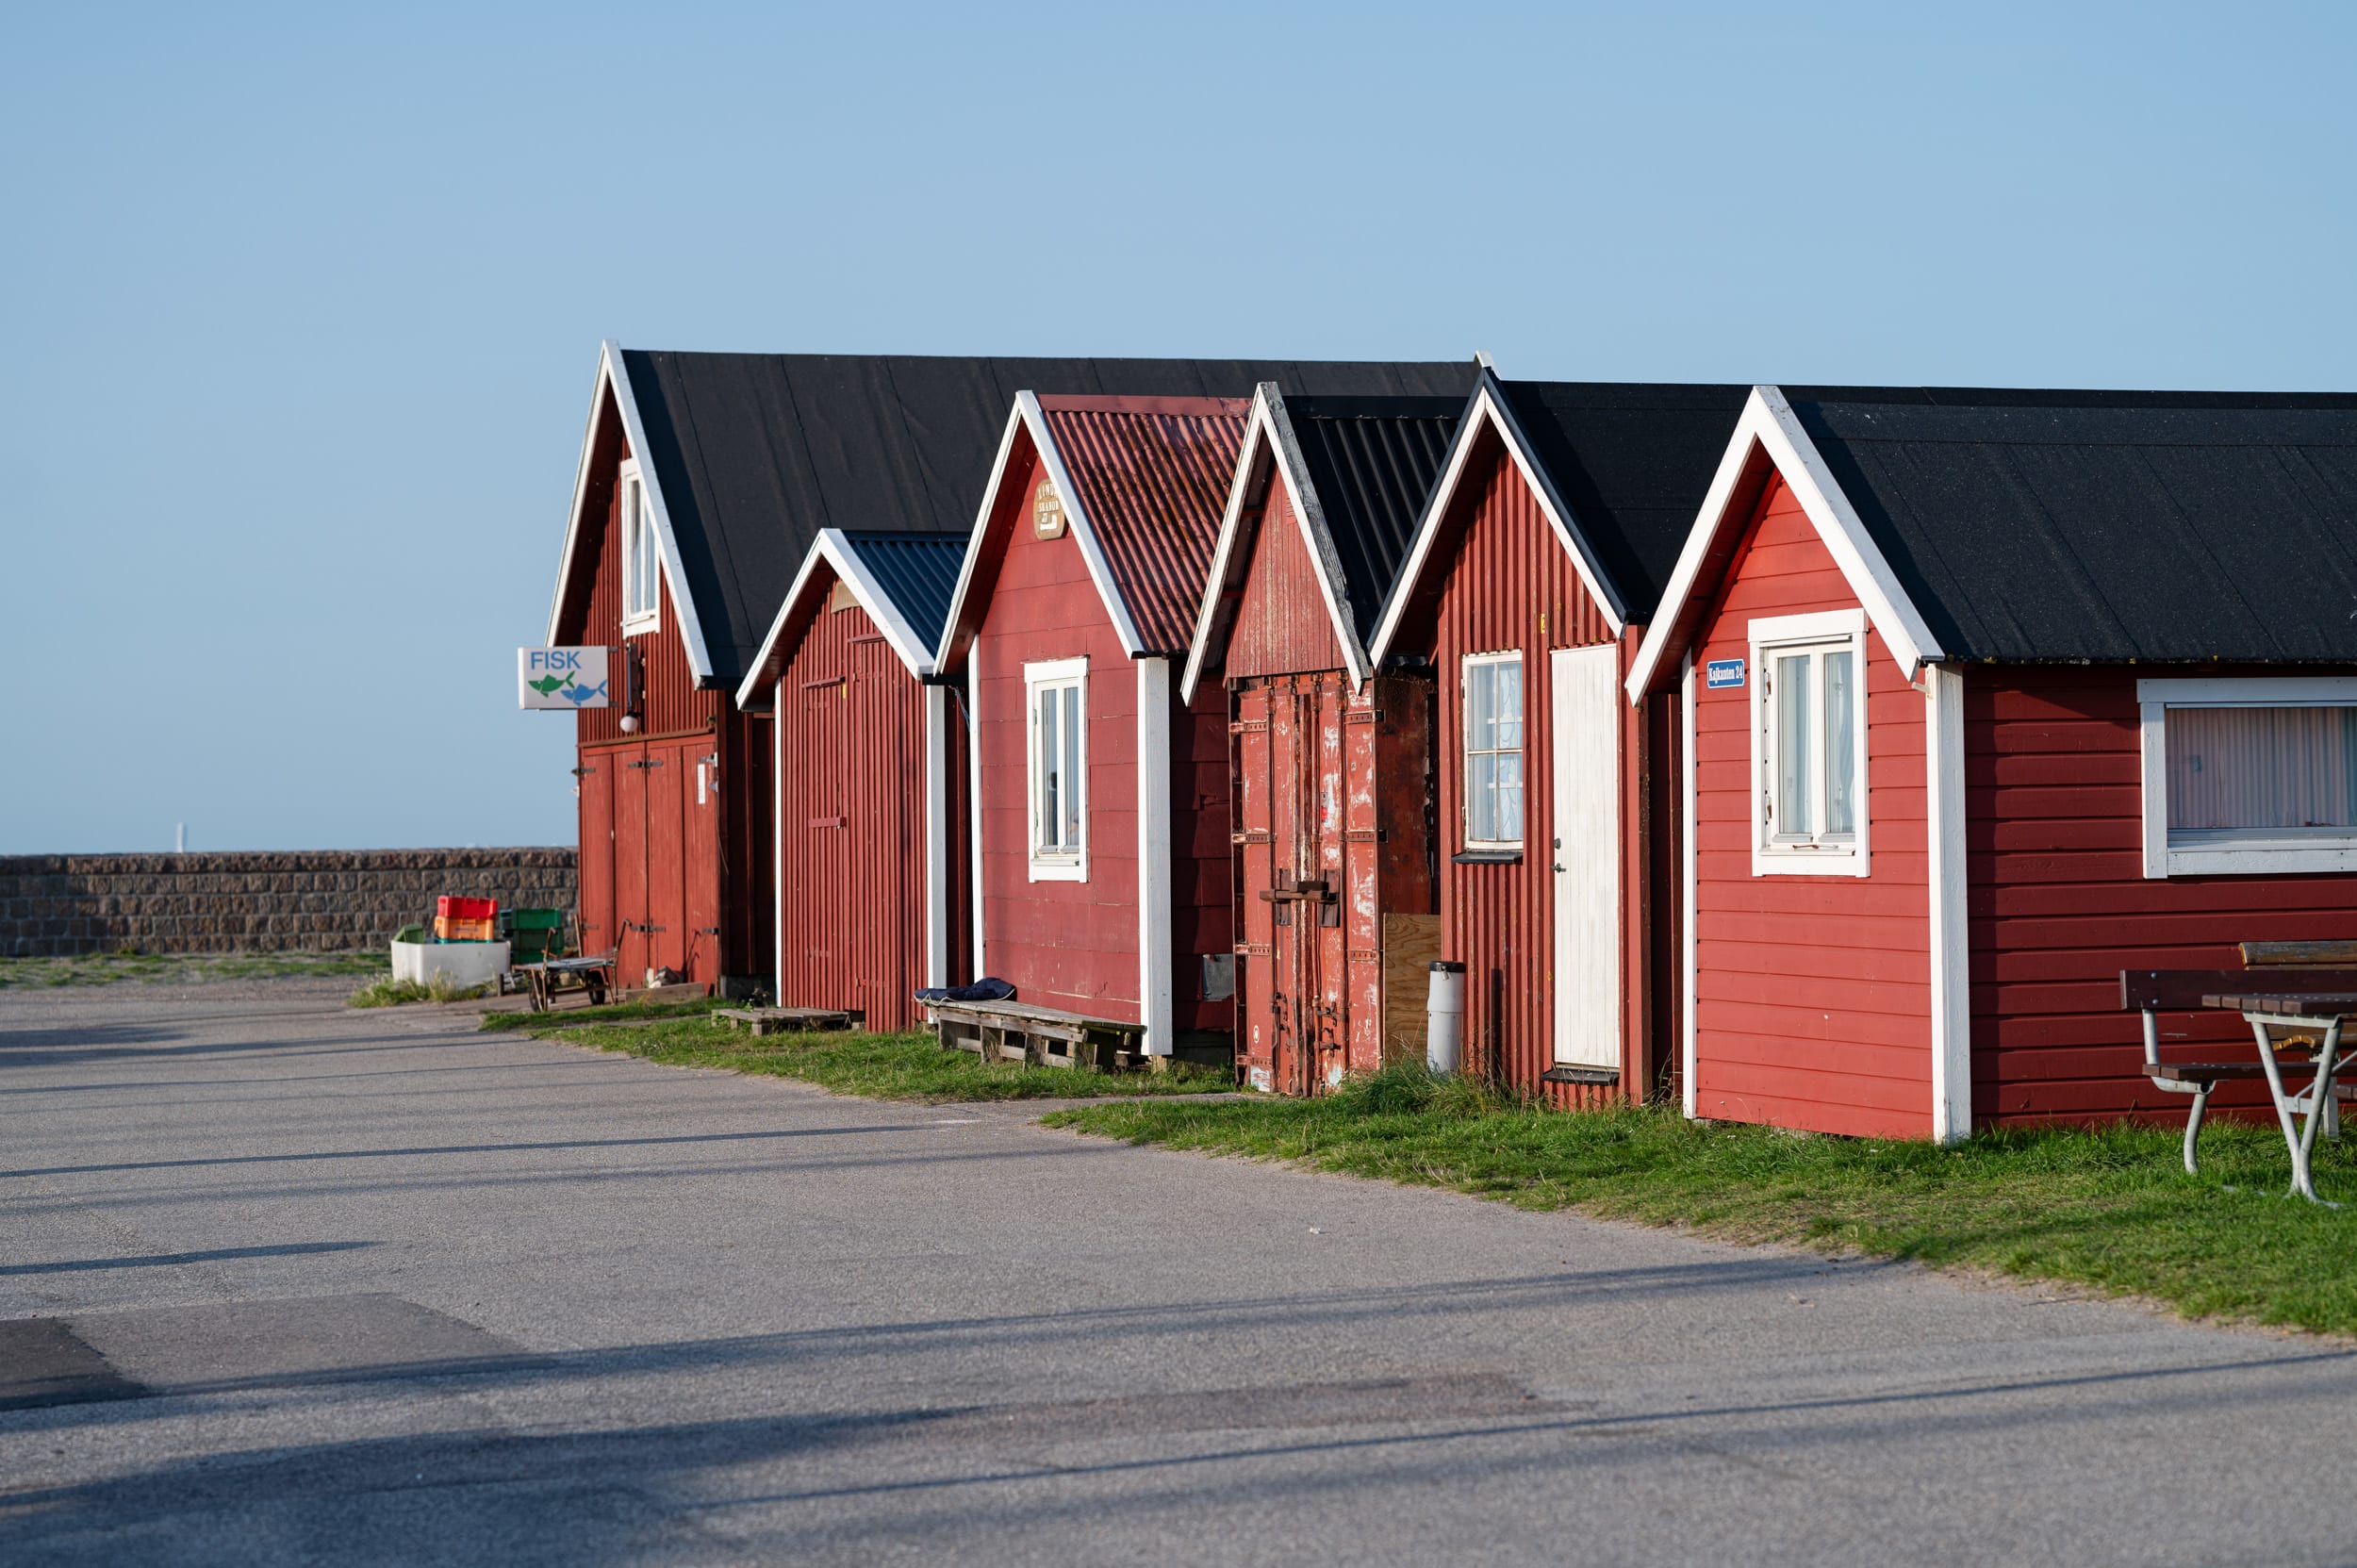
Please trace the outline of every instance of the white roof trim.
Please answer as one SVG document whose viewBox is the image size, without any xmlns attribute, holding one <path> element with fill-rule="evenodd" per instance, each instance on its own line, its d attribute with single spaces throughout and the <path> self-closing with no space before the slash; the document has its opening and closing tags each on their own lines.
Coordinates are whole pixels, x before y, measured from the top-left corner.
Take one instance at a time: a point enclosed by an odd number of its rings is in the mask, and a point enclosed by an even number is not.
<svg viewBox="0 0 2357 1568">
<path fill-rule="evenodd" d="M 618 342 L 608 338 L 601 343 L 599 365 L 579 462 L 557 584 L 550 613 L 547 639 L 553 646 L 584 520 L 590 477 L 589 465 L 603 398 L 611 392 L 631 454 L 639 461 L 641 479 L 654 517 L 667 582 L 677 616 L 678 629 L 699 685 L 711 679 L 714 670 L 692 596 L 684 589 L 684 576 L 679 549 Z"/>
<path fill-rule="evenodd" d="M 1354 690 L 1364 683 L 1373 667 L 1352 619 L 1343 613 L 1348 590 L 1340 559 L 1279 390 L 1273 382 L 1256 388 L 1250 421 L 1230 492 L 1181 687 L 1182 701 L 1193 703 L 1215 633 L 1221 635 L 1223 652 L 1233 622 L 1223 632 L 1215 625 L 1218 606 L 1243 527 L 1243 508 L 1254 463 L 1263 439 L 1269 443 L 1274 469 L 1285 486 L 1294 518 L 1315 569 L 1325 604 Z"/>
<path fill-rule="evenodd" d="M 913 676 L 920 681 L 933 672 L 932 651 L 921 643 L 900 611 L 863 562 L 843 530 L 826 527 L 817 534 L 733 698 L 738 707 L 745 710 L 760 697 L 762 686 L 778 677 L 764 673 L 788 621 L 811 583 L 818 567 L 823 561 L 849 588 Z"/>
<path fill-rule="evenodd" d="M 1016 432 L 1024 426 L 1020 406 L 1011 410 L 974 524 L 970 530 L 968 543 L 934 660 L 935 668 L 947 668 L 957 637 L 972 579 L 984 540 L 988 520 L 1008 467 Z"/>
<path fill-rule="evenodd" d="M 1572 562 L 1586 590 L 1616 637 L 1624 630 L 1624 621 L 1557 500 L 1553 487 L 1528 454 L 1521 429 L 1494 390 L 1495 381 L 1485 375 L 1459 427 L 1448 462 L 1426 505 L 1407 561 L 1387 602 L 1369 652 L 1370 664 L 1378 668 L 1390 650 L 1434 545 L 1440 524 L 1453 500 L 1479 432 L 1485 422 L 1496 429 L 1506 449 Z"/>
<path fill-rule="evenodd" d="M 1748 522 L 1732 515 L 1733 503 L 1755 454 L 1764 454 L 1794 494 L 1875 629 L 1912 682 L 1925 664 L 1945 657 L 1929 629 L 1777 387 L 1759 384 L 1750 395 L 1664 594 L 1662 603 L 1635 657 L 1624 687 L 1633 703 L 1640 701 L 1665 660 L 1680 652 L 1678 624 L 1718 536 L 1731 523 Z"/>
<path fill-rule="evenodd" d="M 1027 429 L 1050 483 L 1054 486 L 1067 522 L 1128 657 L 1142 657 L 1147 652 L 1129 610 L 1119 592 L 1109 561 L 1047 425 L 1038 396 L 1030 391 L 1019 391 L 983 496 L 936 658 L 936 668 L 947 668 L 958 640 L 975 568 L 987 542 L 988 526 L 1005 477 L 1016 428 Z"/>
</svg>

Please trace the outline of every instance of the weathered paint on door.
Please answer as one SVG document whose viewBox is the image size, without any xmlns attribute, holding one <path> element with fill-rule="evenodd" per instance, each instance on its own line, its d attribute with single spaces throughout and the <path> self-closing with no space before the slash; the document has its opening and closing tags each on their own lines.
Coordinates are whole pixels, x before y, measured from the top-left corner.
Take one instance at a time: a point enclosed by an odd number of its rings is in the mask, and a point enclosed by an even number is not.
<svg viewBox="0 0 2357 1568">
<path fill-rule="evenodd" d="M 1622 1050 L 1621 935 L 1622 932 L 1618 649 L 1607 645 L 1550 652 L 1554 760 L 1550 834 L 1554 893 L 1555 1063 L 1602 1068 L 1618 1068 Z"/>
<path fill-rule="evenodd" d="M 1239 1053 L 1247 1084 L 1294 1096 L 1324 1093 L 1351 1072 L 1373 1071 L 1395 1047 L 1392 1010 L 1414 986 L 1387 971 L 1387 922 L 1430 918 L 1428 706 L 1422 683 L 1386 678 L 1353 698 L 1339 670 L 1261 678 L 1236 690 L 1232 736 L 1238 814 L 1233 834 L 1238 880 Z"/>
<path fill-rule="evenodd" d="M 720 755 L 717 736 L 684 744 L 679 750 L 681 814 L 683 828 L 683 936 L 675 947 L 683 955 L 677 966 L 693 979 L 717 977 L 722 932 L 718 903 L 721 885 L 718 793 L 717 787 Z"/>
<path fill-rule="evenodd" d="M 649 748 L 646 771 L 647 830 L 647 920 L 650 926 L 646 967 L 684 970 L 686 930 L 684 889 L 687 879 L 681 794 L 686 748 L 676 744 Z M 624 971 L 626 981 L 640 978 L 635 971 Z"/>
<path fill-rule="evenodd" d="M 617 767 L 611 752 L 582 753 L 575 777 L 580 800 L 579 891 L 580 930 L 577 937 L 585 953 L 608 951 L 615 946 L 615 887 L 614 774 Z"/>
</svg>

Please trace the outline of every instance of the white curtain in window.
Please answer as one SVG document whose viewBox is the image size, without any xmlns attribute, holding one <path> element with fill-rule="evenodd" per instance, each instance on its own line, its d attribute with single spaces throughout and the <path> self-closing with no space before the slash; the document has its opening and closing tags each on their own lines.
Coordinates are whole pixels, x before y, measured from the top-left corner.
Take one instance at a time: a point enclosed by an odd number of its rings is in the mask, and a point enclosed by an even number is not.
<svg viewBox="0 0 2357 1568">
<path fill-rule="evenodd" d="M 1827 791 L 1824 832 L 1829 834 L 1848 834 L 1855 832 L 1856 740 L 1854 684 L 1853 678 L 1854 654 L 1846 650 L 1822 653 L 1824 680 L 1824 774 Z"/>
<path fill-rule="evenodd" d="M 2169 829 L 2184 831 L 2348 829 L 2357 822 L 2357 708 L 2305 706 L 2298 707 L 2169 708 L 2165 716 Z"/>
</svg>

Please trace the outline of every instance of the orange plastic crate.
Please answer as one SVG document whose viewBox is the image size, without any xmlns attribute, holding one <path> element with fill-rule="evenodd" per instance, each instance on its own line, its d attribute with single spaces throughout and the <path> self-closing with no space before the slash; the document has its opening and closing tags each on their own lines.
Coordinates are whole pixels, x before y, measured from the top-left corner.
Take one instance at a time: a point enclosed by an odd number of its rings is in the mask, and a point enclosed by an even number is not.
<svg viewBox="0 0 2357 1568">
<path fill-rule="evenodd" d="M 446 941 L 490 941 L 496 938 L 496 920 L 489 918 L 476 919 L 437 916 L 434 923 L 436 938 Z"/>
</svg>

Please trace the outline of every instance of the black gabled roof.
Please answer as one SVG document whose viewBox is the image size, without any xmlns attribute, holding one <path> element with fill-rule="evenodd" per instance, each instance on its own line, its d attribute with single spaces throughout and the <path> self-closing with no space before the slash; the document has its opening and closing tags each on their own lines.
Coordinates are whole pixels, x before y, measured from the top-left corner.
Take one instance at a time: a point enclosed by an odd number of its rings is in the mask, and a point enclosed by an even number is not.
<svg viewBox="0 0 2357 1568">
<path fill-rule="evenodd" d="M 1973 660 L 2357 662 L 2357 395 L 1785 388 L 1794 413 L 1947 657 Z"/>
<path fill-rule="evenodd" d="M 1463 398 L 1285 396 L 1283 404 L 1339 559 L 1360 640 L 1373 637 L 1376 619 L 1404 564 L 1425 507 L 1441 472 L 1466 403 Z"/>
<path fill-rule="evenodd" d="M 978 357 L 718 354 L 623 350 L 622 357 L 672 528 L 717 685 L 738 684 L 818 529 L 968 533 L 1016 392 L 1244 397 L 1267 379 L 1306 393 L 1465 396 L 1477 373 L 1473 363 Z"/>
<path fill-rule="evenodd" d="M 1750 385 L 1541 382 L 1498 380 L 1496 384 L 1531 455 L 1571 515 L 1570 523 L 1588 542 L 1626 621 L 1651 620 L 1750 394 Z"/>
<path fill-rule="evenodd" d="M 964 534 L 861 532 L 848 532 L 843 537 L 916 636 L 928 656 L 937 647 L 950 609 L 967 544 Z"/>
</svg>

